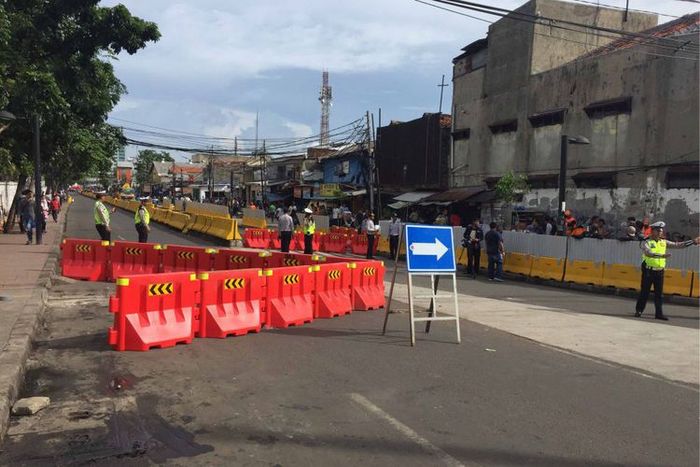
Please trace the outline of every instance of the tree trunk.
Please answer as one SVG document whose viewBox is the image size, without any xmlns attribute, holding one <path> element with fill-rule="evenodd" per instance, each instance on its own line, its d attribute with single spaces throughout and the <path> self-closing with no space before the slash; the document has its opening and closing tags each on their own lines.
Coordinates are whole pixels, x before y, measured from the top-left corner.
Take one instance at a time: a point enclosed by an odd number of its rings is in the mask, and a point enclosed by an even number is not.
<svg viewBox="0 0 700 467">
<path fill-rule="evenodd" d="M 24 191 L 28 176 L 25 174 L 20 174 L 19 177 L 16 192 L 12 203 L 8 213 L 6 221 L 3 227 L 3 233 L 7 234 L 10 232 L 15 222 L 16 213 L 20 197 L 21 197 L 21 192 Z M 20 226 L 20 229 L 23 230 L 24 226 Z"/>
</svg>

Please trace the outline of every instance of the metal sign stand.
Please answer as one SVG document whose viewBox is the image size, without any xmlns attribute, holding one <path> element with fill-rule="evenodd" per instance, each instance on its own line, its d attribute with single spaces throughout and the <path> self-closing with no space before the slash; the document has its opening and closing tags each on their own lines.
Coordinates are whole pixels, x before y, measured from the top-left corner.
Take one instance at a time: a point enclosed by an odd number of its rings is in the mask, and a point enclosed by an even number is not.
<svg viewBox="0 0 700 467">
<path fill-rule="evenodd" d="M 461 343 L 457 287 L 456 273 L 453 268 L 451 271 L 408 272 L 407 277 L 407 284 L 409 311 L 410 328 L 411 346 L 415 346 L 415 322 L 426 322 L 426 327 L 425 332 L 429 334 L 431 321 L 455 321 L 457 337 L 457 343 Z M 405 226 L 403 226 L 399 240 L 390 289 L 389 295 L 386 307 L 382 335 L 385 335 L 389 316 L 391 312 L 391 308 L 398 266 L 398 258 L 405 236 Z M 430 277 L 430 295 L 413 295 L 413 278 L 418 276 Z M 437 316 L 437 300 L 451 298 L 454 300 L 455 312 L 455 316 Z M 427 317 L 415 317 L 415 299 L 430 298 L 430 305 Z M 448 276 L 452 278 L 453 285 L 451 294 L 438 294 L 438 287 L 440 276 Z M 407 257 L 409 253 L 407 250 Z"/>
<path fill-rule="evenodd" d="M 415 347 L 415 322 L 426 322 L 426 333 L 429 332 L 429 324 L 433 321 L 455 321 L 457 338 L 457 343 L 461 343 L 460 327 L 457 288 L 456 273 L 408 273 L 408 294 L 410 323 L 411 345 Z M 417 276 L 426 276 L 430 277 L 431 286 L 429 295 L 413 295 L 413 278 Z M 437 300 L 451 298 L 454 300 L 455 312 L 454 316 L 438 316 L 437 311 Z M 417 299 L 425 299 L 430 298 L 430 314 L 426 317 L 415 317 L 414 302 Z M 452 293 L 439 295 L 436 286 L 440 276 L 451 276 L 453 281 Z"/>
</svg>

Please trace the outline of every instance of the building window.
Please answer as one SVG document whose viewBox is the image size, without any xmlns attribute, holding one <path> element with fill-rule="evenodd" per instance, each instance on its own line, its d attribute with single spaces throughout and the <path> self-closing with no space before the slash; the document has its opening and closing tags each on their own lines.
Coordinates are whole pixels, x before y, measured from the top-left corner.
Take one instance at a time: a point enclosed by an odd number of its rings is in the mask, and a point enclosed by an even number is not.
<svg viewBox="0 0 700 467">
<path fill-rule="evenodd" d="M 543 112 L 531 115 L 528 118 L 533 128 L 537 128 L 547 126 L 557 125 L 557 124 L 561 125 L 564 121 L 564 117 L 566 113 L 566 109 L 559 109 L 550 111 Z"/>
<path fill-rule="evenodd" d="M 587 174 L 579 174 L 574 176 L 573 179 L 578 188 L 598 188 L 609 189 L 616 188 L 616 179 L 614 173 L 591 173 Z"/>
<path fill-rule="evenodd" d="M 490 130 L 491 130 L 492 134 L 497 134 L 513 132 L 517 132 L 518 124 L 517 119 L 513 119 L 508 121 L 498 122 L 488 126 Z"/>
<path fill-rule="evenodd" d="M 468 127 L 467 129 L 457 130 L 452 133 L 453 138 L 455 141 L 460 140 L 465 140 L 470 138 L 470 130 Z"/>
<path fill-rule="evenodd" d="M 666 187 L 669 189 L 696 189 L 700 188 L 699 184 L 700 176 L 700 166 L 696 165 L 690 165 L 686 166 L 678 166 L 669 168 L 666 174 Z"/>
<path fill-rule="evenodd" d="M 632 97 L 622 97 L 593 103 L 584 108 L 585 111 L 589 118 L 596 119 L 623 114 L 630 114 L 632 109 Z"/>
</svg>

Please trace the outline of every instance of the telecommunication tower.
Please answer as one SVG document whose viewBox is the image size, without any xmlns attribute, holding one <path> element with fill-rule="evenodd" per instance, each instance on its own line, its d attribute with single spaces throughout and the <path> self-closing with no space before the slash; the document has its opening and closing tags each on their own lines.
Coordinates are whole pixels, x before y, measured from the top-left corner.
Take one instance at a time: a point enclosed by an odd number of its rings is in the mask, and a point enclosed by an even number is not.
<svg viewBox="0 0 700 467">
<path fill-rule="evenodd" d="M 329 142 L 329 124 L 330 108 L 332 100 L 332 89 L 329 83 L 329 71 L 323 71 L 322 78 L 322 86 L 320 92 L 319 100 L 321 103 L 321 115 L 320 136 L 320 140 L 319 142 L 322 147 L 328 146 Z"/>
</svg>

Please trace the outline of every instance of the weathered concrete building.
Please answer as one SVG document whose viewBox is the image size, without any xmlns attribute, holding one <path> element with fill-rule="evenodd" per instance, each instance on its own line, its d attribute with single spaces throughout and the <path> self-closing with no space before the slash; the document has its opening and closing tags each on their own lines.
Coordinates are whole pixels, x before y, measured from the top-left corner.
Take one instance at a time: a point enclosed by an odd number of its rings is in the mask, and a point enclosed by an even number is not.
<svg viewBox="0 0 700 467">
<path fill-rule="evenodd" d="M 623 11 L 553 0 L 533 0 L 489 27 L 488 38 L 471 43 L 453 62 L 453 135 L 449 186 L 454 187 L 492 185 L 507 171 L 528 175 L 532 189 L 513 207 L 517 210 L 557 214 L 561 135 L 586 136 L 592 144 L 568 148 L 567 204 L 579 218 L 601 214 L 612 226 L 631 216 L 666 220 L 671 231 L 697 236 L 699 207 L 698 174 L 698 15 L 689 15 L 657 27 L 657 15 Z M 624 36 L 560 22 L 567 21 L 639 34 Z M 558 20 L 544 22 L 536 17 Z M 510 218 L 502 213 L 495 217 Z"/>
</svg>

